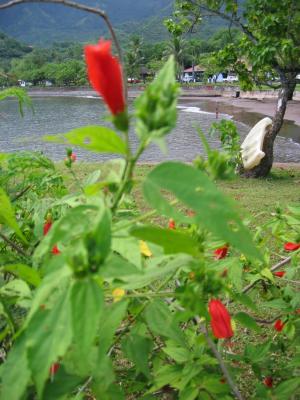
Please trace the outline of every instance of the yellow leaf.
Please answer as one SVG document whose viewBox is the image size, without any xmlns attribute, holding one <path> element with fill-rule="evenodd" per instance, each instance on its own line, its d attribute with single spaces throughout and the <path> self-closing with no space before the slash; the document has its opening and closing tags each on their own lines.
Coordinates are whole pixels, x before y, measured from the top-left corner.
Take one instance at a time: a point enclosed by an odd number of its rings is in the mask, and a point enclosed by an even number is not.
<svg viewBox="0 0 300 400">
<path fill-rule="evenodd" d="M 140 248 L 140 252 L 143 256 L 147 257 L 151 257 L 153 255 L 151 251 L 146 243 L 147 242 L 141 241 L 139 243 Z"/>
</svg>

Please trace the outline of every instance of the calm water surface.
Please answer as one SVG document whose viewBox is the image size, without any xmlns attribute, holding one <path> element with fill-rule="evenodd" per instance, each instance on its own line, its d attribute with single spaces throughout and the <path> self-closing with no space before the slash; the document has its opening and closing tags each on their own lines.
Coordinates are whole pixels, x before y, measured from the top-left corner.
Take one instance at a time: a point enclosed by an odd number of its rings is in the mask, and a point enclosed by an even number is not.
<svg viewBox="0 0 300 400">
<path fill-rule="evenodd" d="M 35 114 L 26 109 L 24 118 L 19 117 L 16 100 L 5 100 L 0 103 L 0 152 L 10 152 L 18 150 L 37 150 L 42 151 L 53 160 L 63 159 L 65 155 L 65 146 L 42 141 L 43 135 L 48 134 L 64 133 L 76 127 L 96 124 L 109 125 L 104 119 L 105 109 L 103 103 L 96 98 L 60 97 L 41 97 L 33 99 Z M 155 162 L 170 159 L 174 160 L 191 161 L 198 155 L 203 153 L 203 149 L 194 127 L 201 127 L 206 134 L 211 123 L 216 121 L 215 112 L 215 102 L 199 99 L 195 101 L 186 101 L 178 106 L 178 122 L 176 127 L 167 138 L 168 150 L 167 154 L 163 154 L 156 145 L 152 144 L 140 160 L 145 162 Z M 286 123 L 282 132 L 283 137 L 277 137 L 275 145 L 275 162 L 300 162 L 300 128 L 293 124 Z M 261 114 L 252 113 L 236 109 L 229 109 L 219 105 L 220 112 L 219 119 L 223 118 L 232 119 L 237 122 L 237 126 L 242 139 L 246 136 L 252 126 L 262 118 Z M 93 161 L 111 158 L 111 155 L 100 155 L 76 149 L 79 160 L 88 161 Z M 137 141 L 133 129 L 130 133 L 130 137 L 133 148 L 137 147 Z M 219 140 L 209 137 L 208 140 L 212 147 L 219 148 Z"/>
</svg>

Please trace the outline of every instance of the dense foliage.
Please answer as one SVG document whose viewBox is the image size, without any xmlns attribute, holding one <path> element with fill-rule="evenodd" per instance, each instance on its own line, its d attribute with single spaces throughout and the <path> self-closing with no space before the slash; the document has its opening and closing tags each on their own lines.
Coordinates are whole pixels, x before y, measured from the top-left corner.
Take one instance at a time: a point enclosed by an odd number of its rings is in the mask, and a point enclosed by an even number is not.
<svg viewBox="0 0 300 400">
<path fill-rule="evenodd" d="M 218 178 L 231 164 L 236 142 L 236 132 L 231 125 L 225 127 L 231 131 L 229 138 L 224 137 L 224 125 L 215 126 L 230 157 L 221 158 L 216 153 L 204 164 L 187 165 L 179 162 L 165 162 L 154 167 L 142 181 L 135 178 L 134 169 L 141 155 L 152 142 L 165 149 L 165 139 L 176 123 L 177 88 L 174 59 L 170 58 L 160 73 L 135 102 L 134 120 L 129 118 L 127 111 L 123 90 L 118 83 L 121 77 L 121 69 L 114 66 L 115 83 L 111 86 L 96 77 L 96 68 L 101 75 L 107 64 L 116 66 L 116 58 L 110 54 L 109 46 L 100 44 L 86 50 L 91 83 L 107 102 L 117 132 L 103 126 L 87 126 L 59 135 L 47 136 L 47 140 L 96 152 L 117 154 L 120 158 L 105 163 L 83 181 L 79 181 L 73 169 L 77 155 L 68 147 L 65 166 L 74 179 L 74 188 L 69 192 L 62 175 L 58 173 L 52 162 L 42 155 L 33 153 L 1 154 L 0 188 L 1 342 L 4 362 L 1 366 L 1 398 L 15 400 L 27 398 L 51 399 L 90 398 L 116 400 L 126 398 L 200 400 L 243 398 L 284 400 L 299 396 L 300 380 L 296 368 L 299 362 L 300 299 L 299 295 L 300 207 L 274 210 L 273 218 L 262 226 L 251 220 L 252 233 L 235 203 L 219 190 L 211 177 Z M 136 186 L 140 187 L 149 207 L 148 211 L 140 211 L 131 192 Z M 128 136 L 128 123 L 134 123 L 140 146 L 132 150 Z M 153 216 L 159 216 L 161 221 L 169 221 L 168 228 L 153 222 Z M 255 346 L 249 339 L 251 333 L 258 336 Z M 244 380 L 251 380 L 251 384 L 244 388 Z M 279 253 L 280 262 L 275 264 Z"/>
</svg>

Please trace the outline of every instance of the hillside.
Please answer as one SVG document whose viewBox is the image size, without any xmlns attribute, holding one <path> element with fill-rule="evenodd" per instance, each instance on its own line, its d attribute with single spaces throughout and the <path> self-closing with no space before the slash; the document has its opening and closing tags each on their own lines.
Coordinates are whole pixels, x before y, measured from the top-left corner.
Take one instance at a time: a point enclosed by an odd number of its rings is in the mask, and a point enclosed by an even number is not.
<svg viewBox="0 0 300 400">
<path fill-rule="evenodd" d="M 23 4 L 0 12 L 0 22 L 1 30 L 6 33 L 29 44 L 38 45 L 48 45 L 55 41 L 81 41 L 94 40 L 107 32 L 104 23 L 99 18 L 80 11 L 59 5 L 47 4 Z M 171 13 L 173 0 L 149 0 L 145 1 L 127 0 L 101 0 L 101 8 L 105 9 L 108 14 L 117 28 L 121 36 L 123 36 L 134 31 L 140 31 L 144 21 L 160 16 L 157 21 L 157 26 L 161 25 L 160 20 Z M 91 0 L 83 0 L 82 2 L 91 6 L 99 6 L 98 2 Z M 5 0 L 0 0 L 3 4 Z M 162 35 L 158 35 L 160 39 Z"/>
</svg>

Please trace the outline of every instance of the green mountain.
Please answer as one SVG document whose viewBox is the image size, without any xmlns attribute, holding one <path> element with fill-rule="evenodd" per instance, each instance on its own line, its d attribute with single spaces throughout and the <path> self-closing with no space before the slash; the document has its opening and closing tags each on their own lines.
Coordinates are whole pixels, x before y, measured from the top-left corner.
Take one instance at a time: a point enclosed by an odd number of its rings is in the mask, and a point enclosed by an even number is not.
<svg viewBox="0 0 300 400">
<path fill-rule="evenodd" d="M 7 34 L 32 45 L 49 45 L 54 42 L 69 41 L 81 41 L 96 40 L 99 36 L 107 34 L 107 30 L 105 24 L 99 17 L 67 7 L 61 5 L 45 4 L 32 4 L 28 3 L 19 5 L 0 12 L 0 24 L 1 30 Z M 173 6 L 173 0 L 149 0 L 145 1 L 127 0 L 102 0 L 100 3 L 101 8 L 105 10 L 110 17 L 121 37 L 126 36 L 126 34 L 141 31 L 145 20 L 154 32 L 158 29 L 162 34 L 157 35 L 157 40 L 162 38 L 161 36 L 166 34 L 164 29 L 161 25 L 162 18 L 170 14 Z M 98 1 L 92 0 L 82 0 L 81 2 L 90 6 L 99 7 Z M 1 4 L 6 0 L 0 0 Z"/>
</svg>

